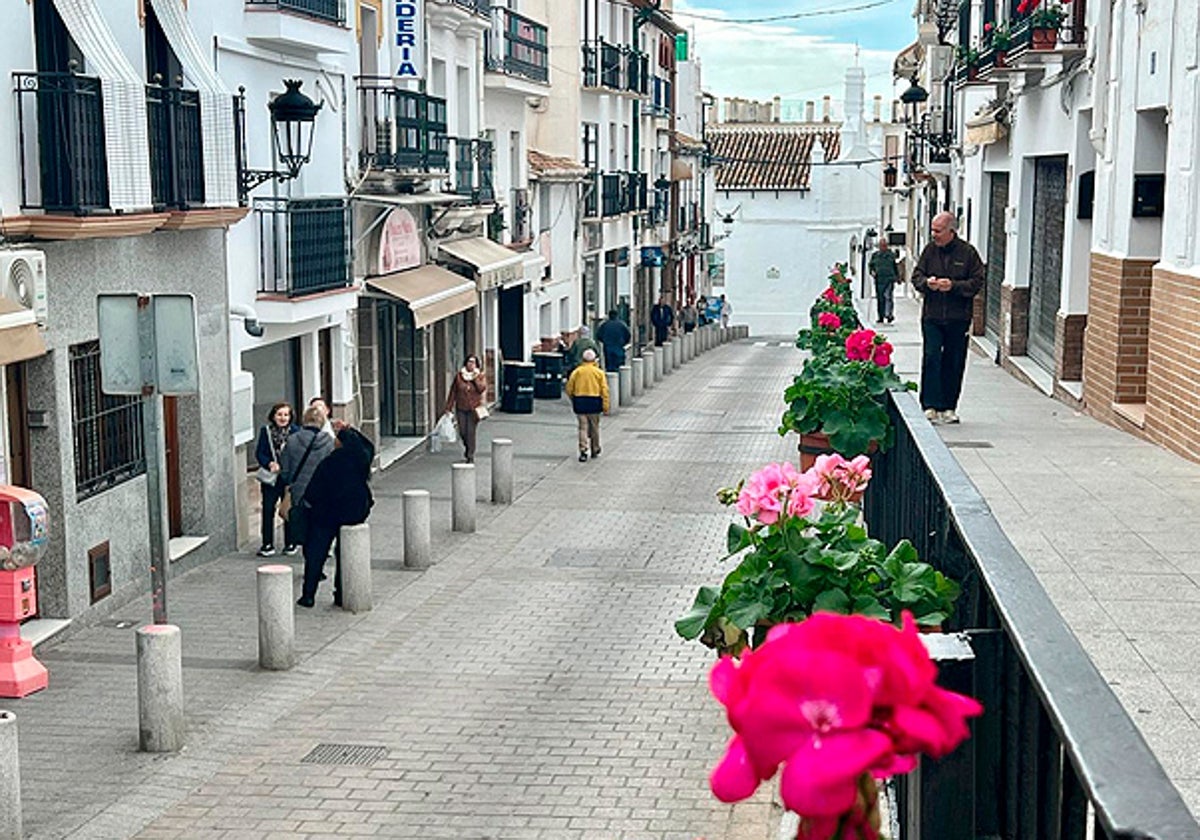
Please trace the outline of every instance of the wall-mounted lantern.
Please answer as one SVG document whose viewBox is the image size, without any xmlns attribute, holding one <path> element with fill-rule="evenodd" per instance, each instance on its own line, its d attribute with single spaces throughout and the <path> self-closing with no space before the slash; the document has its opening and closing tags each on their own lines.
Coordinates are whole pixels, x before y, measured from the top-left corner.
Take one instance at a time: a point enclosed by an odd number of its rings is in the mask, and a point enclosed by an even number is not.
<svg viewBox="0 0 1200 840">
<path fill-rule="evenodd" d="M 243 202 L 254 188 L 270 180 L 284 182 L 296 178 L 304 165 L 310 161 L 315 125 L 315 118 L 322 106 L 301 92 L 302 81 L 293 79 L 284 79 L 285 92 L 269 103 L 275 157 L 284 166 L 282 170 L 255 170 L 246 167 L 245 88 L 239 88 L 237 115 L 240 194 Z"/>
</svg>

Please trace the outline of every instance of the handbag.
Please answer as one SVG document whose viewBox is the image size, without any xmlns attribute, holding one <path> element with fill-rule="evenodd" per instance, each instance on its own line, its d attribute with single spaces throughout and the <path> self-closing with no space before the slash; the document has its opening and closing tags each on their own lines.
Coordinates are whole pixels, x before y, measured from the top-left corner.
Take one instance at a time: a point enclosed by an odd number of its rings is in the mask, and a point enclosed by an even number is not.
<svg viewBox="0 0 1200 840">
<path fill-rule="evenodd" d="M 268 467 L 259 466 L 255 476 L 256 480 L 262 484 L 272 486 L 276 484 L 279 473 L 271 471 Z M 268 427 L 264 425 L 262 430 L 267 436 L 272 454 L 272 460 L 278 463 L 278 456 L 275 450 L 273 440 Z"/>
<path fill-rule="evenodd" d="M 478 420 L 482 420 L 486 419 L 490 416 L 487 407 L 481 404 L 473 409 Z"/>
</svg>

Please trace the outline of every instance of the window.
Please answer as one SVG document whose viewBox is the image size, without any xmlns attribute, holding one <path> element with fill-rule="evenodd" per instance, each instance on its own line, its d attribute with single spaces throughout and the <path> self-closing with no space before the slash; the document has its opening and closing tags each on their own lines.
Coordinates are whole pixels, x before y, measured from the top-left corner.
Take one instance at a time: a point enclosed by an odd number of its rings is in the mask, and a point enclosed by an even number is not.
<svg viewBox="0 0 1200 840">
<path fill-rule="evenodd" d="M 584 166 L 589 170 L 598 168 L 599 164 L 599 124 L 584 122 L 582 126 L 582 154 Z"/>
<path fill-rule="evenodd" d="M 114 396 L 102 393 L 100 381 L 100 348 L 97 340 L 70 347 L 69 354 L 75 470 L 77 500 L 88 498 L 144 473 L 145 459 L 142 431 L 142 408 L 139 398 L 132 396 Z"/>
</svg>

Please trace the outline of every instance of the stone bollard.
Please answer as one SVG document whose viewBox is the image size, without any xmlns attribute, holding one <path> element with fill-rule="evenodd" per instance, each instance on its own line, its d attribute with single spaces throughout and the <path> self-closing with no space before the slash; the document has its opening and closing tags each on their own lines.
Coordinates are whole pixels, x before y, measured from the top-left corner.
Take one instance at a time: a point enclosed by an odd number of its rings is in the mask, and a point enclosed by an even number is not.
<svg viewBox="0 0 1200 840">
<path fill-rule="evenodd" d="M 643 395 L 645 388 L 644 381 L 645 360 L 642 358 L 635 358 L 631 360 L 631 396 L 635 398 Z"/>
<path fill-rule="evenodd" d="M 373 597 L 370 553 L 370 529 L 367 523 L 341 527 L 339 537 L 340 543 L 342 578 L 341 588 L 342 600 L 342 608 L 348 612 L 357 613 L 371 611 L 373 604 Z"/>
<path fill-rule="evenodd" d="M 258 619 L 258 660 L 260 668 L 267 670 L 288 670 L 295 664 L 294 647 L 295 631 L 293 597 L 293 571 L 291 566 L 280 564 L 258 566 L 256 576 Z"/>
<path fill-rule="evenodd" d="M 632 388 L 632 369 L 630 365 L 621 365 L 618 372 L 620 403 L 623 407 L 631 404 L 633 395 Z"/>
<path fill-rule="evenodd" d="M 176 752 L 183 747 L 185 729 L 181 655 L 181 633 L 177 626 L 167 624 L 159 625 L 150 624 L 136 630 L 137 687 L 139 720 L 139 750 L 146 752 Z"/>
<path fill-rule="evenodd" d="M 696 333 L 694 331 L 685 335 L 685 352 L 686 360 L 690 362 L 696 357 Z"/>
<path fill-rule="evenodd" d="M 673 340 L 667 340 L 660 349 L 663 353 L 663 370 L 664 376 L 672 374 L 674 369 L 674 345 Z"/>
<path fill-rule="evenodd" d="M 22 840 L 22 819 L 19 764 L 17 720 L 15 715 L 8 711 L 0 711 L 0 840 Z"/>
<path fill-rule="evenodd" d="M 431 494 L 425 490 L 405 490 L 402 495 L 403 519 L 404 564 L 406 568 L 425 569 L 432 565 L 431 533 Z"/>
<path fill-rule="evenodd" d="M 672 365 L 673 369 L 678 369 L 682 366 L 683 360 L 683 353 L 682 348 L 683 344 L 681 336 L 675 336 L 672 340 Z"/>
<path fill-rule="evenodd" d="M 664 376 L 665 348 L 661 346 L 657 346 L 652 349 L 654 360 L 654 374 L 653 379 L 655 383 L 661 382 Z"/>
<path fill-rule="evenodd" d="M 515 495 L 514 488 L 514 463 L 513 440 L 503 438 L 495 438 L 492 442 L 491 500 L 493 504 L 511 504 Z"/>
<path fill-rule="evenodd" d="M 605 372 L 609 393 L 609 415 L 616 415 L 621 405 L 620 396 L 620 389 L 619 374 L 615 372 Z"/>
<path fill-rule="evenodd" d="M 471 533 L 476 532 L 476 495 L 477 489 L 474 464 L 461 463 L 452 465 L 452 531 Z"/>
</svg>

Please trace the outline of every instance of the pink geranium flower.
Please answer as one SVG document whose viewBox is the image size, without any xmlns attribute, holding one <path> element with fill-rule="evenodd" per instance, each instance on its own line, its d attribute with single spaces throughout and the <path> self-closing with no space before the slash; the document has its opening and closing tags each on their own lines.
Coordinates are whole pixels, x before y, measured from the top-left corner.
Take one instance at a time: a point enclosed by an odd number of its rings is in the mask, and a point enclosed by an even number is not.
<svg viewBox="0 0 1200 840">
<path fill-rule="evenodd" d="M 830 312 L 821 312 L 818 317 L 818 326 L 825 328 L 835 330 L 841 327 L 842 322 L 840 318 L 837 314 Z"/>
<path fill-rule="evenodd" d="M 847 358 L 854 361 L 867 360 L 872 357 L 876 333 L 868 329 L 861 329 L 851 333 L 846 339 L 845 344 Z"/>
<path fill-rule="evenodd" d="M 788 462 L 769 464 L 750 476 L 745 482 L 736 502 L 736 509 L 744 516 L 757 519 L 763 525 L 773 525 L 784 515 L 800 517 L 807 515 L 814 507 L 813 497 L 817 491 L 818 481 L 815 476 L 801 473 Z"/>
<path fill-rule="evenodd" d="M 893 345 L 886 341 L 882 341 L 874 346 L 871 357 L 874 364 L 880 367 L 885 367 L 891 364 L 891 357 L 894 350 Z"/>
<path fill-rule="evenodd" d="M 838 453 L 818 455 L 811 471 L 818 477 L 818 496 L 826 501 L 839 502 L 850 501 L 853 497 L 864 492 L 872 475 L 869 458 L 865 455 L 860 455 L 849 461 Z"/>
<path fill-rule="evenodd" d="M 843 303 L 843 299 L 831 285 L 822 293 L 822 297 L 826 300 L 834 304 L 840 305 Z"/>
</svg>

